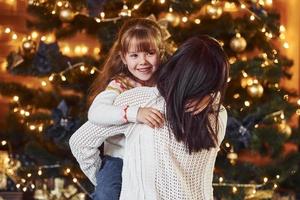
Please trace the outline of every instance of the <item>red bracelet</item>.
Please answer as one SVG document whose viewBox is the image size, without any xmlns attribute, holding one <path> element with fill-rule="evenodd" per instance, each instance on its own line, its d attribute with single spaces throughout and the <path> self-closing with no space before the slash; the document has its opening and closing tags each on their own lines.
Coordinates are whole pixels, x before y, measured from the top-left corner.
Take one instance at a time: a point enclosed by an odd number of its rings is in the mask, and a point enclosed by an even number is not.
<svg viewBox="0 0 300 200">
<path fill-rule="evenodd" d="M 123 117 L 126 123 L 128 122 L 127 114 L 128 106 L 129 108 L 128 104 L 123 110 L 124 112 L 124 116 Z"/>
</svg>

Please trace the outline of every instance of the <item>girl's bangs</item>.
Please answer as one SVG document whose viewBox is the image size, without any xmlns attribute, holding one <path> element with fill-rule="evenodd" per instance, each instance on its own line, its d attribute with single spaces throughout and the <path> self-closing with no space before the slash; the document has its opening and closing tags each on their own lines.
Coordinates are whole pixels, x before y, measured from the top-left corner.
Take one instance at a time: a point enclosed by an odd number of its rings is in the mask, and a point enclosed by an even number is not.
<svg viewBox="0 0 300 200">
<path fill-rule="evenodd" d="M 157 52 L 159 52 L 158 40 L 154 35 L 149 33 L 145 31 L 136 31 L 135 33 L 128 37 L 127 36 L 128 40 L 126 40 L 124 45 L 122 46 L 124 47 L 123 52 L 127 52 L 126 53 L 130 51 L 139 52 L 149 52 L 154 50 Z"/>
</svg>

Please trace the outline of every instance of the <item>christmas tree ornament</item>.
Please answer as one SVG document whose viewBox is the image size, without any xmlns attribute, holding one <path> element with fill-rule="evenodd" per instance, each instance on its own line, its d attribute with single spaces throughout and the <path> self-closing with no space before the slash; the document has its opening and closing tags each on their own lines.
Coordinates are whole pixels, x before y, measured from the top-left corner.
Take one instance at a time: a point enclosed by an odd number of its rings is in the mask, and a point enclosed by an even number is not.
<svg viewBox="0 0 300 200">
<path fill-rule="evenodd" d="M 28 53 L 32 54 L 30 53 L 35 53 L 36 47 L 36 42 L 30 39 L 27 39 L 23 41 L 22 45 L 22 49 L 24 53 Z"/>
<path fill-rule="evenodd" d="M 163 13 L 160 15 L 160 19 L 166 19 L 171 25 L 175 27 L 179 25 L 181 21 L 179 14 L 178 14 L 175 12 L 166 12 L 168 13 Z"/>
<path fill-rule="evenodd" d="M 52 112 L 53 124 L 45 129 L 45 136 L 50 139 L 51 139 L 56 143 L 63 149 L 68 148 L 68 143 L 63 141 L 68 141 L 68 139 L 80 126 L 80 121 L 79 119 L 75 119 L 69 116 L 69 108 L 65 101 L 63 100 L 62 100 L 57 107 Z"/>
<path fill-rule="evenodd" d="M 241 36 L 240 33 L 238 33 L 231 39 L 230 44 L 230 48 L 234 51 L 239 53 L 240 52 L 244 51 L 247 45 L 247 43 L 244 37 Z"/>
<path fill-rule="evenodd" d="M 237 158 L 238 158 L 238 154 L 234 152 L 234 151 L 232 147 L 230 151 L 227 155 L 227 157 L 232 165 L 236 164 Z"/>
<path fill-rule="evenodd" d="M 48 44 L 41 41 L 32 62 L 35 73 L 43 75 L 48 75 L 51 70 L 55 70 L 59 69 L 59 70 L 63 69 L 67 67 L 67 57 L 62 55 L 62 53 L 61 53 L 58 45 L 57 42 Z"/>
<path fill-rule="evenodd" d="M 14 68 L 18 66 L 24 62 L 24 59 L 20 53 L 17 53 L 13 51 L 13 52 L 10 53 L 7 58 L 7 69 L 10 71 L 14 69 Z"/>
<path fill-rule="evenodd" d="M 284 134 L 289 137 L 292 133 L 292 128 L 287 124 L 286 120 L 282 120 L 281 123 L 278 124 L 278 130 L 283 134 Z"/>
<path fill-rule="evenodd" d="M 75 17 L 75 13 L 69 8 L 62 8 L 59 12 L 59 17 L 62 22 L 71 22 L 74 18 Z"/>
<path fill-rule="evenodd" d="M 217 19 L 222 15 L 223 11 L 222 6 L 216 3 L 214 4 L 208 4 L 206 7 L 206 13 L 209 17 L 213 19 Z"/>
<path fill-rule="evenodd" d="M 243 77 L 241 80 L 241 84 L 242 88 L 245 88 L 253 84 L 254 82 L 254 78 L 252 77 L 246 76 L 248 77 Z"/>
<path fill-rule="evenodd" d="M 255 98 L 259 98 L 263 95 L 264 89 L 262 85 L 257 81 L 255 82 L 251 85 L 247 87 L 247 92 L 251 97 Z"/>
</svg>

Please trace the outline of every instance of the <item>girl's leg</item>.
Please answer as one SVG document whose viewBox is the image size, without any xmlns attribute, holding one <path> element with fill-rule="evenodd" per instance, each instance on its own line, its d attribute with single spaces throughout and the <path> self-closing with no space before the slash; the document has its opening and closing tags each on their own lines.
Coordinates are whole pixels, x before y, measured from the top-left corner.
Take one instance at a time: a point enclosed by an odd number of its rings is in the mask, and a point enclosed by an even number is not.
<svg viewBox="0 0 300 200">
<path fill-rule="evenodd" d="M 122 159 L 109 156 L 104 156 L 104 159 L 103 159 L 101 168 L 97 174 L 97 186 L 95 187 L 95 191 L 93 195 L 93 199 L 96 200 L 119 200 L 121 190 L 122 182 L 122 169 L 123 163 Z"/>
</svg>

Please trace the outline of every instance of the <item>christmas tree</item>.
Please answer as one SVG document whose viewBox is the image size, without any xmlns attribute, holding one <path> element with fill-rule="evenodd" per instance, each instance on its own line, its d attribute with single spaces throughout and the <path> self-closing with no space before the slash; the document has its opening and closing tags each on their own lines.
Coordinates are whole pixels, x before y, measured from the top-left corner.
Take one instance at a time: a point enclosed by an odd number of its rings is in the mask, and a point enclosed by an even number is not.
<svg viewBox="0 0 300 200">
<path fill-rule="evenodd" d="M 218 39 L 228 55 L 231 66 L 229 85 L 225 100 L 228 116 L 227 132 L 216 162 L 214 181 L 214 194 L 219 199 L 263 199 L 274 197 L 276 192 L 280 195 L 284 192 L 299 192 L 300 177 L 299 162 L 300 155 L 298 151 L 299 139 L 299 131 L 296 127 L 292 128 L 289 124 L 292 118 L 297 120 L 300 110 L 298 99 L 296 92 L 284 89 L 279 81 L 292 78 L 289 69 L 294 63 L 281 53 L 281 49 L 289 47 L 285 39 L 285 28 L 280 23 L 280 15 L 273 9 L 271 0 L 250 0 L 246 1 L 232 0 L 225 1 L 207 0 L 134 0 L 130 1 L 110 0 L 29 0 L 27 9 L 30 16 L 27 22 L 29 33 L 25 35 L 20 48 L 7 56 L 7 71 L 13 75 L 36 77 L 41 88 L 32 88 L 17 84 L 0 82 L 1 95 L 11 97 L 10 111 L 7 117 L 8 126 L 1 130 L 2 146 L 8 150 L 10 159 L 15 164 L 7 163 L 9 168 L 18 171 L 18 175 L 12 177 L 18 189 L 37 191 L 36 180 L 41 180 L 42 184 L 51 177 L 61 177 L 54 181 L 54 194 L 61 180 L 77 186 L 75 193 L 91 190 L 91 185 L 80 171 L 69 150 L 68 139 L 87 119 L 86 100 L 88 89 L 93 79 L 101 70 L 102 65 L 120 27 L 125 20 L 131 17 L 147 17 L 157 21 L 166 36 L 169 50 L 174 52 L 179 45 L 189 37 L 200 34 L 207 34 Z M 4 29 L 5 34 L 10 34 L 10 30 Z M 40 191 L 48 190 L 39 186 Z M 15 166 L 17 162 L 21 166 Z"/>
</svg>

